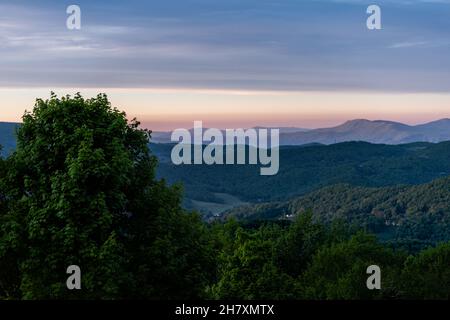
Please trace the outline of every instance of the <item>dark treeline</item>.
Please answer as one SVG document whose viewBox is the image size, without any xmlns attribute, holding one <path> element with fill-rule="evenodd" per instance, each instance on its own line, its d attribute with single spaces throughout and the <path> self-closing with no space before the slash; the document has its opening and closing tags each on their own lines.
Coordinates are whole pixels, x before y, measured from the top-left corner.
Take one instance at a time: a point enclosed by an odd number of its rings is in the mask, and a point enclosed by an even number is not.
<svg viewBox="0 0 450 320">
<path fill-rule="evenodd" d="M 359 231 L 351 230 L 341 223 L 336 222 L 328 226 L 314 223 L 311 214 L 306 213 L 299 216 L 292 224 L 288 226 L 273 222 L 265 222 L 259 226 L 245 227 L 233 220 L 211 227 L 212 235 L 218 243 L 216 251 L 217 257 L 217 270 L 213 283 L 206 289 L 207 297 L 216 299 L 411 299 L 450 299 L 450 293 L 450 243 L 442 244 L 424 250 L 413 255 L 403 250 L 378 242 L 375 236 Z M 366 270 L 369 265 L 377 265 L 381 268 L 382 278 L 382 290 L 368 290 L 366 284 L 367 277 Z"/>
<path fill-rule="evenodd" d="M 198 215 L 184 211 L 181 207 L 182 194 L 178 186 L 171 187 L 155 177 L 156 158 L 150 154 L 148 147 L 149 132 L 140 129 L 137 121 L 128 122 L 124 113 L 112 108 L 105 94 L 86 100 L 79 95 L 59 98 L 54 95 L 48 100 L 37 100 L 34 110 L 24 115 L 23 124 L 17 131 L 17 149 L 5 159 L 0 159 L 0 299 L 276 299 L 364 299 L 368 298 L 397 299 L 450 299 L 450 244 L 441 244 L 413 253 L 404 250 L 394 244 L 382 244 L 373 236 L 351 228 L 339 220 L 326 224 L 318 223 L 309 212 L 301 213 L 294 222 L 272 221 L 244 223 L 232 219 L 224 223 L 204 224 Z M 82 271 L 82 290 L 68 290 L 66 286 L 68 265 L 78 265 Z M 366 286 L 368 265 L 377 265 L 381 267 L 382 290 L 368 290 Z"/>
</svg>

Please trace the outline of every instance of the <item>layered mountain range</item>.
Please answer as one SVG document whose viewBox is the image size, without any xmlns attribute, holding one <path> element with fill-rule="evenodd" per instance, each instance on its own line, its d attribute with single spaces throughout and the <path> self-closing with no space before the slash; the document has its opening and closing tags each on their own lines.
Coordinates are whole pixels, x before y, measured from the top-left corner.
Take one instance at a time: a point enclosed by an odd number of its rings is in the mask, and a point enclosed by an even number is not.
<svg viewBox="0 0 450 320">
<path fill-rule="evenodd" d="M 443 119 L 419 125 L 407 125 L 402 123 L 382 120 L 374 120 L 357 119 L 348 121 L 340 125 L 328 128 L 310 129 L 291 127 L 285 127 L 279 128 L 280 132 L 280 145 L 300 145 L 318 143 L 327 145 L 336 143 L 352 141 L 362 141 L 381 144 L 401 144 L 415 142 L 440 142 L 450 140 L 450 119 Z M 17 124 L 11 123 L 0 122 L 0 144 L 8 148 L 14 145 L 14 130 Z M 152 133 L 152 142 L 157 143 L 171 143 L 171 132 L 160 132 L 156 131 Z M 266 127 L 255 127 L 256 130 L 263 129 Z"/>
<path fill-rule="evenodd" d="M 358 119 L 348 121 L 338 126 L 327 128 L 311 129 L 311 130 L 300 128 L 280 128 L 280 145 L 301 145 L 314 143 L 329 144 L 352 141 L 363 141 L 372 143 L 389 144 L 401 144 L 415 142 L 438 142 L 450 140 L 450 119 L 443 119 L 419 125 L 407 125 L 402 123 L 382 120 L 373 121 L 362 119 Z M 155 132 L 152 135 L 154 143 L 170 143 L 170 132 Z M 264 127 L 256 127 L 255 129 L 261 129 Z"/>
</svg>

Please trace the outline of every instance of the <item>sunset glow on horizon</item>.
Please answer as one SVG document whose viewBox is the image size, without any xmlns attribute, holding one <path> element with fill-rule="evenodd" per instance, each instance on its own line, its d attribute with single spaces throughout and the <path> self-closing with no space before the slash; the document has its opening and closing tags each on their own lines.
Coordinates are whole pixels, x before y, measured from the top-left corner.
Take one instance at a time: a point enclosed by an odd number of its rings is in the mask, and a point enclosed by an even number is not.
<svg viewBox="0 0 450 320">
<path fill-rule="evenodd" d="M 157 131 L 191 127 L 194 120 L 201 120 L 207 127 L 232 128 L 259 126 L 316 128 L 334 126 L 351 119 L 388 120 L 414 124 L 450 117 L 450 19 L 450 3 L 446 1 L 429 1 L 415 0 L 403 1 L 379 0 L 383 11 L 383 27 L 379 30 L 369 30 L 366 25 L 368 1 L 305 0 L 265 1 L 174 1 L 169 2 L 137 0 L 108 2 L 104 4 L 83 0 L 77 2 L 82 12 L 79 30 L 72 30 L 66 26 L 66 5 L 49 0 L 34 2 L 3 0 L 0 4 L 0 121 L 20 121 L 25 109 L 31 110 L 36 98 L 47 99 L 53 90 L 60 96 L 80 92 L 87 98 L 106 92 L 113 106 L 126 112 L 130 118 L 137 117 L 146 127 Z"/>
<path fill-rule="evenodd" d="M 385 93 L 363 92 L 333 92 L 243 91 L 171 89 L 142 89 L 91 88 L 87 89 L 54 89 L 55 93 L 60 96 L 68 94 L 73 95 L 79 91 L 86 98 L 93 97 L 99 93 L 106 93 L 114 107 L 126 112 L 129 118 L 135 117 L 146 127 L 155 131 L 168 131 L 177 128 L 191 128 L 194 120 L 202 120 L 205 126 L 223 128 L 252 127 L 256 126 L 316 128 L 334 126 L 353 119 L 384 120 L 396 121 L 408 124 L 417 124 L 450 117 L 450 94 L 426 93 Z M 7 89 L 3 88 L 0 92 L 2 103 L 0 121 L 19 122 L 25 110 L 31 111 L 36 98 L 47 99 L 53 89 L 45 88 L 17 89 L 11 88 Z"/>
</svg>

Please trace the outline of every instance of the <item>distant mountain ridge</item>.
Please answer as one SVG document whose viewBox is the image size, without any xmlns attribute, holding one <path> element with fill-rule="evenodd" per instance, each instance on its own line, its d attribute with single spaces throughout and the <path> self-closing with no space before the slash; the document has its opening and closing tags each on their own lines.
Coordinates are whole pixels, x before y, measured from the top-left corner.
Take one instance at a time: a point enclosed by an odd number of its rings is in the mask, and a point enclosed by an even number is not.
<svg viewBox="0 0 450 320">
<path fill-rule="evenodd" d="M 416 142 L 431 142 L 435 143 L 450 140 L 450 119 L 443 119 L 419 125 L 412 126 L 397 122 L 381 120 L 372 121 L 363 119 L 356 119 L 344 123 L 335 127 L 311 130 L 306 132 L 280 133 L 280 140 L 282 145 L 300 145 L 310 143 L 316 143 L 329 144 L 352 141 L 361 141 L 380 144 L 402 144 Z"/>
<path fill-rule="evenodd" d="M 303 132 L 307 132 L 311 130 L 311 129 L 302 128 L 294 127 L 278 127 L 280 128 L 270 127 L 257 126 L 252 128 L 256 130 L 265 129 L 271 130 L 269 129 L 278 129 L 281 135 L 285 133 L 288 134 Z M 153 133 L 152 131 L 152 142 L 155 143 L 171 143 L 171 132 L 158 131 L 154 131 Z M 194 129 L 190 128 L 189 131 L 192 136 Z M 225 135 L 225 130 L 221 130 L 222 134 Z M 203 128 L 203 131 L 207 130 L 209 128 Z"/>
<path fill-rule="evenodd" d="M 450 119 L 446 118 L 427 123 L 416 125 L 409 125 L 398 122 L 383 120 L 372 120 L 360 119 L 350 120 L 340 125 L 334 127 L 314 129 L 310 129 L 291 127 L 280 127 L 280 145 L 331 144 L 354 141 L 360 141 L 378 144 L 403 144 L 417 142 L 429 142 L 436 143 L 444 141 L 450 141 Z M 14 137 L 14 131 L 18 124 L 16 123 L 0 122 L 0 144 L 9 149 L 15 146 L 15 141 L 11 141 Z M 152 134 L 152 143 L 171 143 L 171 132 L 154 131 Z M 253 129 L 273 129 L 271 128 L 258 126 Z"/>
<path fill-rule="evenodd" d="M 326 144 L 326 145 L 343 142 L 358 141 L 380 144 L 401 144 L 417 142 L 431 142 L 436 143 L 450 140 L 450 119 L 443 119 L 419 125 L 408 125 L 398 122 L 383 120 L 378 120 L 354 119 L 334 127 L 314 129 L 295 128 L 295 127 L 280 128 L 280 145 L 301 145 L 315 143 Z M 153 142 L 160 143 L 166 143 L 170 142 L 170 132 L 155 132 L 152 134 Z M 265 128 L 267 127 L 255 127 L 256 130 Z"/>
<path fill-rule="evenodd" d="M 0 122 L 0 145 L 2 148 L 2 150 L 0 150 L 0 156 L 5 155 L 9 153 L 16 148 L 16 139 L 15 134 L 16 128 L 20 125 L 19 123 L 5 122 Z"/>
</svg>

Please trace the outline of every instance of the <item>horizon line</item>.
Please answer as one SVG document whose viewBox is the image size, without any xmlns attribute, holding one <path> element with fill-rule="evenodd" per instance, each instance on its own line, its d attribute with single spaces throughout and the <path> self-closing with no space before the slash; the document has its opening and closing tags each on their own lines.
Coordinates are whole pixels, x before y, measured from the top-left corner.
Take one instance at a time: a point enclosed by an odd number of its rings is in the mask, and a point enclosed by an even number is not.
<svg viewBox="0 0 450 320">
<path fill-rule="evenodd" d="M 409 124 L 406 122 L 395 121 L 387 119 L 378 119 L 372 120 L 365 118 L 354 118 L 339 122 L 339 124 L 333 126 L 308 128 L 301 126 L 265 126 L 259 125 L 248 127 L 239 127 L 217 128 L 221 130 L 232 129 L 292 129 L 309 130 L 326 129 L 338 127 L 345 124 L 349 122 L 359 121 L 378 122 L 387 122 L 404 125 L 411 127 L 419 126 L 441 121 L 450 121 L 450 118 L 446 117 L 442 118 L 438 118 L 434 120 L 413 124 Z M 151 130 L 154 133 L 168 133 L 172 131 L 180 128 L 175 128 L 173 130 Z M 0 120 L 1 124 L 21 124 L 24 122 L 4 121 Z M 146 123 L 138 120 L 143 128 L 148 129 L 152 129 L 142 124 Z M 203 131 L 214 127 L 202 127 Z M 193 127 L 188 128 L 188 130 L 192 130 L 195 128 Z M 132 119 L 128 119 L 129 122 Z"/>
</svg>

